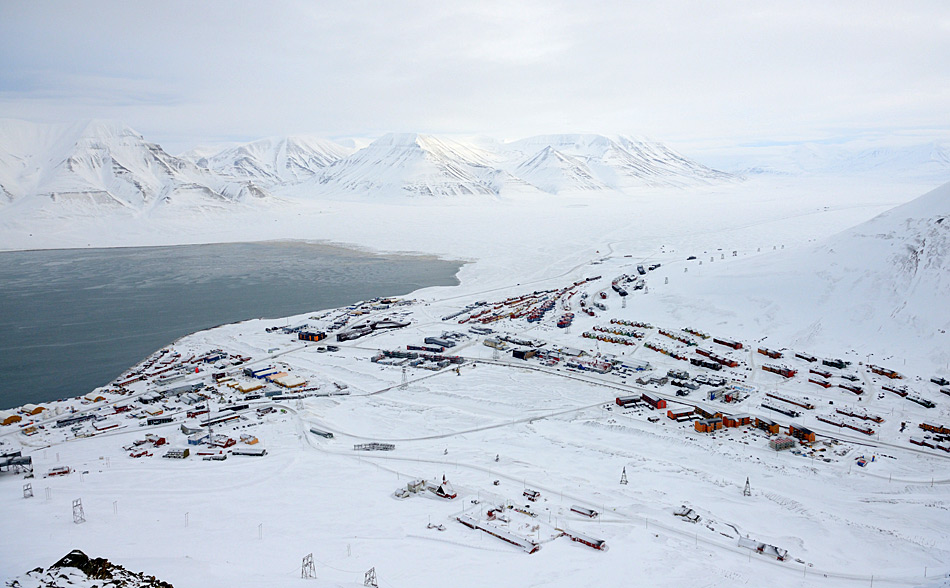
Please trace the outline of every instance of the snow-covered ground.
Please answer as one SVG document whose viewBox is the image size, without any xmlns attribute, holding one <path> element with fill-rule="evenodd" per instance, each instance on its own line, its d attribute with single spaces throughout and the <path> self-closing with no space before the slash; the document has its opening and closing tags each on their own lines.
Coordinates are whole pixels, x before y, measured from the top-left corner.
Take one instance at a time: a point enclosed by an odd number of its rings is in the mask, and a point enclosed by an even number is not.
<svg viewBox="0 0 950 588">
<path fill-rule="evenodd" d="M 465 159 L 464 180 L 505 188 L 443 198 L 318 193 L 300 150 L 276 143 L 243 153 L 270 162 L 268 195 L 210 207 L 203 198 L 151 205 L 146 215 L 124 205 L 113 213 L 83 202 L 5 204 L 5 212 L 29 204 L 37 215 L 4 214 L 0 246 L 9 249 L 299 239 L 332 241 L 380 251 L 417 251 L 465 260 L 458 288 L 426 288 L 407 297 L 414 302 L 350 317 L 348 326 L 387 316 L 411 325 L 342 343 L 336 352 L 266 329 L 289 321 L 251 321 L 201 332 L 180 340 L 121 395 L 104 391 L 105 401 L 51 404 L 46 428 L 25 436 L 19 423 L 0 429 L 1 448 L 31 454 L 36 478 L 0 472 L 0 508 L 10 531 L 0 550 L 0 576 L 7 578 L 53 563 L 74 548 L 179 585 L 297 585 L 302 557 L 313 552 L 318 586 L 360 586 L 365 571 L 375 566 L 381 586 L 559 586 L 627 584 L 733 586 L 939 585 L 949 571 L 950 454 L 920 422 L 950 425 L 950 400 L 930 378 L 950 376 L 946 309 L 949 187 L 909 180 L 870 181 L 857 176 L 760 176 L 693 185 L 587 190 L 581 179 L 605 185 L 562 146 L 529 159 L 536 182 L 559 189 L 571 177 L 573 189 L 541 192 L 500 176 L 481 177 L 492 157 L 429 138 L 392 136 L 388 146 L 415 145 Z M 213 433 L 260 442 L 225 448 L 267 448 L 264 457 L 231 455 L 224 461 L 162 459 L 167 446 L 131 445 L 149 433 L 165 437 L 171 447 L 193 449 L 179 427 L 196 423 L 180 400 L 163 400 L 172 423 L 146 426 L 140 395 L 157 388 L 159 366 L 174 366 L 214 349 L 249 360 L 238 365 L 186 363 L 177 384 L 211 384 L 212 372 L 234 372 L 235 382 L 252 383 L 240 369 L 272 366 L 307 380 L 308 398 L 257 398 Z M 684 399 L 672 385 L 636 384 L 638 373 L 616 367 L 605 375 L 569 367 L 570 351 L 555 363 L 518 359 L 483 345 L 487 335 L 469 331 L 476 319 L 540 304 L 545 295 L 556 302 L 540 322 L 505 317 L 483 326 L 543 343 L 542 350 L 569 347 L 623 363 L 648 362 L 658 378 L 673 369 L 726 378 L 743 400 L 735 405 L 705 398 L 715 386 L 703 385 Z M 745 413 L 816 431 L 818 443 L 782 453 L 769 449 L 767 433 L 746 425 L 706 434 L 646 407 L 621 409 L 613 399 L 648 392 L 712 412 Z M 380 350 L 405 349 L 447 330 L 466 334 L 448 353 L 466 359 L 436 372 L 419 367 L 403 368 L 371 361 Z M 542 547 L 534 554 L 455 521 L 464 513 Z M 648 344 L 691 359 L 702 346 L 739 363 L 715 372 L 649 349 Z M 444 475 L 459 494 L 451 501 L 424 491 L 400 500 L 395 493 L 416 478 L 440 483 Z M 49 425 L 72 409 L 98 413 L 100 433 L 89 422 L 61 429 Z M 340 310 L 291 320 L 336 334 L 332 323 L 356 311 Z M 344 167 L 327 171 L 353 183 L 368 160 L 336 151 Z M 208 396 L 213 411 L 248 397 L 220 382 Z M 785 562 L 740 546 L 740 537 L 788 550 Z M 729 350 L 681 330 L 687 328 L 743 342 L 743 350 Z M 560 536 L 562 530 L 605 540 L 610 550 L 598 551 Z M 797 359 L 796 352 L 851 362 L 843 371 Z M 446 168 L 415 167 L 409 176 L 442 182 Z M 355 443 L 394 443 L 393 451 L 355 452 Z M 799 372 L 789 380 L 761 368 L 777 362 Z M 172 161 L 153 149 L 153 177 L 177 176 L 154 161 Z M 869 362 L 903 374 L 895 382 L 868 370 Z M 834 426 L 817 417 L 874 429 L 871 435 Z M 74 524 L 70 505 L 81 497 L 86 523 Z M 294 185 L 273 169 L 295 161 Z M 630 295 L 622 300 L 610 285 L 623 275 Z M 585 337 L 584 333 L 630 339 L 631 346 Z M 770 397 L 771 393 L 815 406 L 804 410 Z M 591 520 L 570 510 L 574 504 L 601 513 Z M 566 311 L 575 314 L 570 330 L 554 325 Z M 57 465 L 72 468 L 68 476 L 42 477 Z M 694 524 L 675 514 L 684 506 L 700 518 Z M 775 361 L 757 352 L 760 345 L 784 354 Z M 794 417 L 768 410 L 763 403 L 798 411 Z M 652 323 L 652 328 L 620 326 L 610 320 Z M 881 423 L 843 414 L 836 410 L 881 417 Z M 334 434 L 332 440 L 309 433 L 311 426 Z M 638 330 L 643 339 L 603 331 Z M 541 492 L 538 502 L 526 501 L 526 488 Z M 936 405 L 928 409 L 908 399 L 915 395 Z M 489 303 L 443 321 L 477 301 Z M 907 385 L 907 397 L 883 388 Z M 660 327 L 698 346 L 665 337 Z M 22 498 L 26 482 L 33 483 L 33 498 Z M 860 397 L 838 385 L 860 385 Z M 936 447 L 912 445 L 911 436 Z"/>
<path fill-rule="evenodd" d="M 749 267 L 769 267 L 769 258 L 800 260 L 868 232 L 860 227 L 823 241 L 827 235 L 887 209 L 901 197 L 882 189 L 834 204 L 816 197 L 780 198 L 775 191 L 758 201 L 745 192 L 665 195 L 665 199 L 572 199 L 561 205 L 498 204 L 493 207 L 312 202 L 338 221 L 322 221 L 320 213 L 282 227 L 284 237 L 309 226 L 311 237 L 353 242 L 376 249 L 420 249 L 424 240 L 439 254 L 469 258 L 457 288 L 431 288 L 414 293 L 411 303 L 350 317 L 348 326 L 388 316 L 411 325 L 339 344 L 337 353 L 318 350 L 329 341 L 304 344 L 291 335 L 264 330 L 289 321 L 252 321 L 205 331 L 179 340 L 147 373 L 218 348 L 251 361 L 228 369 L 240 382 L 254 382 L 239 370 L 272 366 L 305 379 L 313 397 L 286 400 L 254 399 L 238 420 L 215 427 L 215 435 L 254 435 L 260 443 L 230 447 L 267 448 L 265 457 L 230 456 L 224 461 L 162 459 L 167 446 L 142 445 L 153 455 L 131 458 L 147 432 L 167 438 L 170 447 L 191 448 L 179 425 L 196 423 L 177 400 L 163 401 L 172 424 L 148 426 L 102 406 L 98 426 L 121 425 L 88 438 L 93 425 L 46 429 L 32 436 L 5 429 L 4 448 L 21 448 L 33 456 L 36 478 L 0 474 L 2 508 L 17 537 L 3 548 L 0 573 L 7 578 L 53 562 L 75 548 L 180 585 L 297 584 L 302 557 L 313 552 L 318 586 L 358 585 L 373 566 L 382 585 L 611 585 L 632 580 L 666 587 L 702 578 L 705 585 L 861 586 L 930 585 L 947 572 L 950 453 L 909 443 L 928 434 L 917 427 L 922 421 L 950 424 L 950 401 L 929 378 L 949 374 L 926 338 L 919 347 L 904 334 L 899 355 L 888 337 L 798 336 L 784 325 L 808 313 L 777 293 L 763 320 L 754 306 L 763 284 L 725 296 L 716 290 Z M 679 398 L 674 387 L 635 384 L 641 373 L 614 369 L 608 375 L 568 368 L 569 351 L 555 364 L 518 360 L 484 345 L 485 335 L 469 331 L 472 314 L 512 312 L 505 299 L 522 296 L 559 298 L 541 322 L 505 318 L 485 325 L 499 333 L 546 343 L 541 350 L 568 347 L 653 364 L 647 375 L 663 376 L 671 367 L 726 378 L 750 396 L 737 405 L 705 400 L 710 385 Z M 749 413 L 818 432 L 817 444 L 791 452 L 770 450 L 767 434 L 748 425 L 707 434 L 645 407 L 621 409 L 613 400 L 645 391 L 727 414 Z M 447 353 L 467 359 L 458 370 L 409 368 L 402 388 L 402 368 L 370 361 L 381 350 L 404 349 L 447 330 L 465 334 Z M 941 215 L 947 187 L 867 225 L 935 228 L 903 221 Z M 645 343 L 696 358 L 695 347 L 661 335 L 660 327 L 740 363 L 716 373 L 650 350 Z M 619 327 L 610 320 L 653 323 L 631 346 L 583 337 Z M 542 547 L 534 554 L 455 521 L 464 513 Z M 459 495 L 450 501 L 424 491 L 401 500 L 393 494 L 417 478 L 439 483 L 444 475 Z M 109 401 L 143 415 L 148 407 L 129 396 L 104 393 L 105 402 L 63 404 L 87 411 Z M 768 411 L 762 403 L 797 408 L 766 397 L 769 392 L 812 404 L 796 418 Z M 342 310 L 290 319 L 322 331 L 354 311 Z M 835 411 L 883 417 L 870 436 L 819 421 L 819 416 L 862 427 L 871 423 Z M 213 411 L 246 398 L 223 383 L 210 396 Z M 178 383 L 211 383 L 212 365 L 190 364 Z M 740 546 L 740 537 L 788 550 L 785 562 Z M 737 352 L 682 331 L 685 327 L 744 342 Z M 852 362 L 844 371 L 792 357 L 795 351 Z M 604 540 L 610 550 L 598 551 L 559 535 L 565 530 Z M 937 404 L 930 410 L 883 388 L 893 383 Z M 790 381 L 760 368 L 771 361 L 799 370 Z M 828 390 L 807 382 L 813 367 L 831 372 Z M 393 451 L 357 452 L 352 446 L 373 441 L 396 445 Z M 155 377 L 127 385 L 132 396 L 158 388 Z M 866 369 L 873 362 L 903 373 L 895 382 Z M 836 386 L 850 373 L 865 392 L 859 397 Z M 628 275 L 626 303 L 611 288 L 612 280 Z M 569 330 L 554 326 L 568 304 L 575 317 Z M 74 524 L 70 506 L 81 497 L 86 523 Z M 785 354 L 774 361 L 754 351 L 762 344 Z M 576 505 L 601 513 L 591 520 L 570 510 Z M 73 474 L 43 478 L 52 468 L 67 465 Z M 489 303 L 449 320 L 441 319 L 477 302 Z M 675 514 L 684 506 L 700 518 L 694 524 Z M 876 263 L 849 251 L 850 266 Z M 33 482 L 34 498 L 22 499 L 22 483 Z M 526 488 L 542 493 L 536 503 L 525 500 Z M 334 433 L 331 440 L 311 434 L 310 427 Z M 636 266 L 662 265 L 640 277 Z M 818 314 L 833 297 L 815 300 Z M 804 281 L 812 270 L 796 266 Z M 748 477 L 752 496 L 742 495 Z"/>
</svg>

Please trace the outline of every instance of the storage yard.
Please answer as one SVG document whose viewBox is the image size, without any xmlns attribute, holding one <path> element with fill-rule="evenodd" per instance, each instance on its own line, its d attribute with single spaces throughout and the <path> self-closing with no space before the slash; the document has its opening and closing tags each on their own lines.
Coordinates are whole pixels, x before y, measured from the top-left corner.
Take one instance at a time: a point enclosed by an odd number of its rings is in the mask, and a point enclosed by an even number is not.
<svg viewBox="0 0 950 588">
<path fill-rule="evenodd" d="M 611 569 L 634 559 L 652 575 L 675 560 L 689 574 L 711 574 L 717 585 L 767 574 L 784 586 L 867 585 L 920 585 L 926 574 L 946 574 L 947 506 L 950 502 L 950 402 L 942 375 L 903 373 L 862 361 L 848 350 L 822 360 L 805 350 L 737 338 L 724 326 L 712 335 L 684 325 L 653 325 L 636 307 L 653 272 L 618 263 L 557 286 L 493 297 L 438 301 L 379 299 L 313 315 L 229 325 L 191 335 L 154 354 L 107 386 L 69 400 L 3 412 L 2 454 L 32 457 L 34 498 L 22 499 L 19 474 L 0 470 L 3 506 L 22 526 L 39 528 L 53 517 L 64 530 L 48 549 L 57 554 L 79 537 L 89 528 L 108 529 L 109 536 L 134 541 L 143 530 L 171 544 L 184 532 L 180 550 L 214 557 L 190 530 L 220 524 L 211 534 L 236 557 L 264 561 L 260 579 L 282 574 L 309 551 L 332 553 L 335 569 L 398 567 L 397 556 L 456 562 L 482 556 L 500 560 L 513 585 L 529 585 L 541 569 Z M 87 523 L 78 527 L 67 520 L 67 501 L 83 495 Z M 315 543 L 293 543 L 309 525 L 325 528 Z M 316 500 L 333 504 L 331 516 L 298 506 Z M 246 506 L 241 518 L 224 515 L 236 502 Z M 399 541 L 400 549 L 376 550 L 380 541 Z M 324 574 L 343 582 L 349 576 L 325 567 Z M 824 491 L 833 480 L 841 491 Z"/>
</svg>

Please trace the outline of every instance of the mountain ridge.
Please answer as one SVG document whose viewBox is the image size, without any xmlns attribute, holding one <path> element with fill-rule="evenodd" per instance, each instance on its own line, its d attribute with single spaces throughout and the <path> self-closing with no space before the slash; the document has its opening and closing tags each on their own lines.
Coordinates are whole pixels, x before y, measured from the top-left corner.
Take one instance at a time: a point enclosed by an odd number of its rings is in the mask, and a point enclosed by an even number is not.
<svg viewBox="0 0 950 588">
<path fill-rule="evenodd" d="M 271 197 L 266 190 L 252 181 L 236 181 L 199 168 L 191 161 L 169 154 L 158 144 L 149 142 L 140 134 L 119 123 L 96 120 L 66 125 L 38 125 L 21 121 L 1 120 L 0 135 L 6 139 L 0 146 L 0 185 L 7 198 L 6 204 L 43 209 L 66 202 L 85 207 L 142 211 L 164 204 L 189 203 L 221 205 Z"/>
<path fill-rule="evenodd" d="M 624 137 L 587 134 L 541 135 L 507 143 L 486 139 L 466 141 L 445 136 L 416 133 L 389 133 L 358 149 L 314 136 L 272 137 L 216 149 L 204 148 L 176 156 L 119 122 L 96 120 L 56 125 L 4 119 L 0 121 L 0 205 L 44 209 L 66 202 L 93 210 L 100 208 L 146 212 L 161 205 L 178 203 L 216 207 L 276 198 L 274 190 L 291 197 L 364 197 L 497 198 L 526 193 L 549 195 L 621 191 L 649 187 L 675 188 L 735 181 L 736 176 L 717 171 L 679 155 L 659 142 Z"/>
</svg>

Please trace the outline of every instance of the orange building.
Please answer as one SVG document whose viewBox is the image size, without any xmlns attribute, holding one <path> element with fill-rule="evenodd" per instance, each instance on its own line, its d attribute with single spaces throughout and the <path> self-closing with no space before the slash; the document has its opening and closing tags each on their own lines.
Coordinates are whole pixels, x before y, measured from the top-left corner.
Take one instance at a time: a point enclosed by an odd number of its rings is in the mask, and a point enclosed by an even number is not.
<svg viewBox="0 0 950 588">
<path fill-rule="evenodd" d="M 698 420 L 694 422 L 694 429 L 698 432 L 707 433 L 711 433 L 722 428 L 723 426 L 723 419 L 719 418 L 709 418 L 707 419 Z"/>
</svg>

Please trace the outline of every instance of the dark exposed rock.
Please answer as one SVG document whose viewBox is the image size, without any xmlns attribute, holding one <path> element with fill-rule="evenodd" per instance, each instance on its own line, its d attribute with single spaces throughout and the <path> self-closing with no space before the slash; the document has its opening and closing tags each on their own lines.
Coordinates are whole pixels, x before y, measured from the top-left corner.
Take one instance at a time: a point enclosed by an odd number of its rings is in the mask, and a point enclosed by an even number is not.
<svg viewBox="0 0 950 588">
<path fill-rule="evenodd" d="M 63 588 L 74 585 L 73 581 L 77 578 L 76 573 L 68 570 L 78 570 L 90 580 L 104 580 L 100 583 L 91 584 L 92 588 L 166 588 L 174 588 L 171 584 L 157 579 L 153 576 L 129 571 L 120 565 L 113 564 L 104 558 L 91 558 L 79 550 L 74 550 L 45 570 L 41 567 L 30 571 L 25 576 L 32 578 L 28 585 L 35 586 L 38 579 L 40 588 Z M 22 585 L 17 578 L 7 582 L 7 587 L 17 587 Z"/>
</svg>

